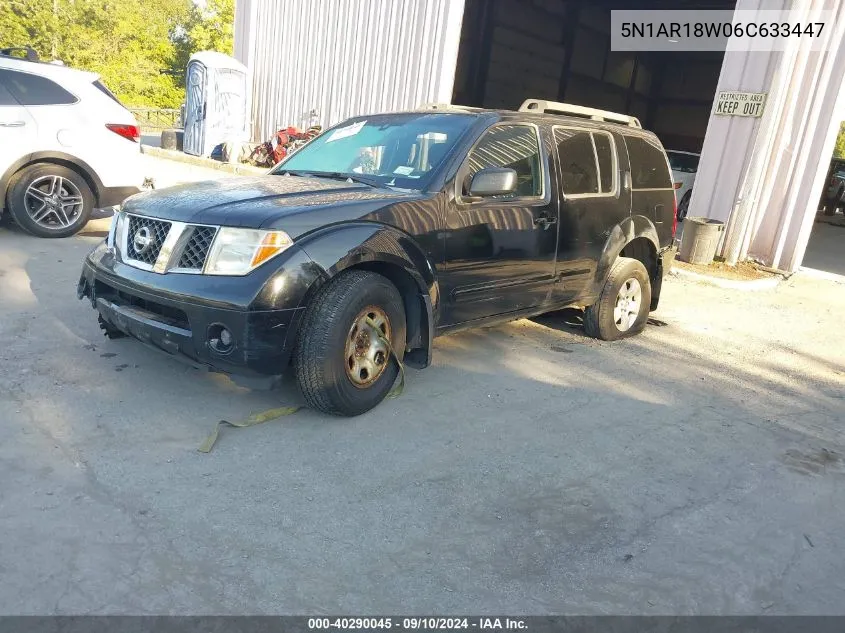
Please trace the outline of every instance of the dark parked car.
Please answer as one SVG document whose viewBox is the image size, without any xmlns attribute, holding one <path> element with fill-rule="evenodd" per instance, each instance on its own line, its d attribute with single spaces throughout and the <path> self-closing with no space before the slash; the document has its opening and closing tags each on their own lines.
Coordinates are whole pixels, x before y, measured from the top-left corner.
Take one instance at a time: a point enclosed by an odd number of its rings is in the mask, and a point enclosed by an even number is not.
<svg viewBox="0 0 845 633">
<path fill-rule="evenodd" d="M 536 315 L 568 306 L 585 306 L 584 327 L 589 335 L 612 341 L 639 332 L 657 305 L 675 231 L 675 198 L 666 155 L 657 138 L 632 117 L 561 104 L 529 100 L 517 113 L 452 107 L 353 118 L 329 130 L 274 168 L 268 176 L 197 183 L 133 196 L 116 217 L 109 237 L 85 259 L 77 295 L 90 299 L 108 336 L 130 335 L 172 354 L 183 354 L 223 373 L 278 375 L 292 365 L 307 404 L 323 412 L 360 415 L 382 401 L 400 370 L 393 354 L 412 367 L 430 364 L 433 337 L 456 330 Z"/>
</svg>

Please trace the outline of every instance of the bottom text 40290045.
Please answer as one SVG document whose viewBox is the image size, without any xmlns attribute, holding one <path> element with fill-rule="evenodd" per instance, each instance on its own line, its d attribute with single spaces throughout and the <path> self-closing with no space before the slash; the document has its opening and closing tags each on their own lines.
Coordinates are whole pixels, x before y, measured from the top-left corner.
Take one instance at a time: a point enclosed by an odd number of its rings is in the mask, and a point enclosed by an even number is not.
<svg viewBox="0 0 845 633">
<path fill-rule="evenodd" d="M 445 630 L 449 629 L 510 630 L 528 630 L 525 621 L 517 618 L 499 617 L 418 617 L 331 617 L 309 618 L 307 624 L 308 630 L 330 630 L 334 629 L 353 630 L 387 630 L 391 629 L 402 630 Z"/>
</svg>

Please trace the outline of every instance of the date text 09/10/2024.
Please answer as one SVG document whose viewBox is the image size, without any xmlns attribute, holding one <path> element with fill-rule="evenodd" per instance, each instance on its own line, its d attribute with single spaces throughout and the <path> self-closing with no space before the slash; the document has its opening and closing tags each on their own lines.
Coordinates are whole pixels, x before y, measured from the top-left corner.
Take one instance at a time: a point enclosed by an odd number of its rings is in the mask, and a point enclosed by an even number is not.
<svg viewBox="0 0 845 633">
<path fill-rule="evenodd" d="M 332 618 L 309 618 L 307 624 L 308 630 L 389 630 L 393 629 L 402 630 L 446 630 L 450 629 L 507 630 L 527 630 L 527 626 L 524 620 L 519 619 L 492 617 L 467 618 L 463 617 L 403 617 L 399 618 L 391 617 L 366 617 Z"/>
</svg>

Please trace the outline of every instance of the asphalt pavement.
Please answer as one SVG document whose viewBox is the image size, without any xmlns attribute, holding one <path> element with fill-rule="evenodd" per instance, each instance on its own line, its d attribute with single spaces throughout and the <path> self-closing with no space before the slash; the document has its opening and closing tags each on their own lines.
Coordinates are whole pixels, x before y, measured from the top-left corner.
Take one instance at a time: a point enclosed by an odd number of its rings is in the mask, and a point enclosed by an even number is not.
<svg viewBox="0 0 845 633">
<path fill-rule="evenodd" d="M 409 371 L 404 394 L 355 419 L 330 418 L 308 410 L 249 429 L 224 429 L 212 454 L 195 450 L 217 421 L 301 402 L 290 379 L 271 391 L 247 390 L 221 375 L 199 371 L 127 339 L 112 341 L 103 338 L 90 305 L 74 297 L 81 260 L 102 236 L 96 231 L 67 240 L 42 240 L 0 227 L 0 533 L 0 614 L 138 614 L 502 613 L 517 614 L 845 614 L 845 372 L 841 316 L 845 308 L 845 283 L 797 275 L 766 292 L 731 291 L 669 277 L 660 306 L 641 337 L 611 344 L 585 338 L 575 310 L 437 339 L 432 368 Z"/>
</svg>

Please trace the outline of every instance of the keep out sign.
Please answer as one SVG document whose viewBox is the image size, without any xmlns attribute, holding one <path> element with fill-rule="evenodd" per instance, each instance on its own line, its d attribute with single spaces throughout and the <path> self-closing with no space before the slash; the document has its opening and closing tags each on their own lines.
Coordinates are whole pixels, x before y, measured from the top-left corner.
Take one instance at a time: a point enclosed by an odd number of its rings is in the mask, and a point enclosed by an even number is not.
<svg viewBox="0 0 845 633">
<path fill-rule="evenodd" d="M 728 92 L 720 92 L 715 102 L 713 113 L 717 115 L 734 116 L 759 117 L 762 115 L 766 97 L 766 93 Z"/>
</svg>

